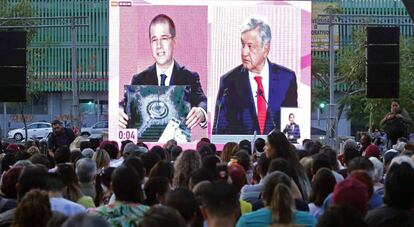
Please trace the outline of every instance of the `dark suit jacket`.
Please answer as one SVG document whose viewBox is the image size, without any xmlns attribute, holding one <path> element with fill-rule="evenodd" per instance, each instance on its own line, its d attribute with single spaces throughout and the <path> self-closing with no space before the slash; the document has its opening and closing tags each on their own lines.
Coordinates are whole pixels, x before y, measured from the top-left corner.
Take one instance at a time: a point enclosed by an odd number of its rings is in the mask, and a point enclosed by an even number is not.
<svg viewBox="0 0 414 227">
<path fill-rule="evenodd" d="M 213 129 L 213 134 L 253 134 L 255 130 L 260 135 L 256 110 L 254 103 L 256 97 L 252 95 L 248 72 L 241 64 L 222 76 L 220 80 L 220 86 L 216 102 L 215 119 Z M 268 109 L 264 133 L 265 135 L 275 128 L 278 130 L 280 129 L 280 107 L 297 107 L 297 85 L 295 73 L 291 70 L 279 65 L 272 63 L 268 60 L 269 70 L 269 86 L 268 97 Z"/>
<path fill-rule="evenodd" d="M 177 62 L 174 62 L 174 66 L 170 82 L 170 85 L 189 85 L 191 90 L 190 89 L 190 94 L 189 101 L 192 107 L 196 106 L 203 108 L 207 113 L 207 98 L 203 92 L 198 73 L 187 70 L 184 66 L 180 66 Z M 131 83 L 131 85 L 158 85 L 158 80 L 156 70 L 156 65 L 154 64 L 142 72 L 133 76 Z M 120 103 L 121 106 L 125 106 L 124 101 Z"/>
<path fill-rule="evenodd" d="M 300 128 L 298 124 L 294 123 L 293 124 L 293 131 L 292 129 L 292 125 L 288 124 L 285 127 L 283 131 L 284 134 L 288 133 L 287 134 L 287 136 L 290 141 L 294 143 L 297 143 L 297 138 L 298 140 L 301 136 L 300 132 Z M 293 138 L 290 138 L 290 136 L 293 136 Z"/>
</svg>

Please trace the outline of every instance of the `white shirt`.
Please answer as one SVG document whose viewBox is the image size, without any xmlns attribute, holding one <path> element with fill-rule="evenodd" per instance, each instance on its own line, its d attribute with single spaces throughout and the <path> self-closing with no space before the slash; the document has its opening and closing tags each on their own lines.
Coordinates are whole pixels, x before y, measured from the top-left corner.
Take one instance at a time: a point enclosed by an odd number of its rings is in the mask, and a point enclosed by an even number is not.
<svg viewBox="0 0 414 227">
<path fill-rule="evenodd" d="M 267 59 L 260 74 L 254 73 L 249 71 L 249 79 L 250 83 L 251 91 L 252 92 L 256 110 L 257 113 L 257 96 L 259 96 L 257 93 L 258 87 L 257 83 L 254 78 L 256 76 L 261 76 L 262 78 L 262 83 L 264 91 L 264 95 L 266 102 L 268 102 L 269 92 L 269 67 Z M 267 109 L 267 105 L 266 103 L 266 107 Z"/>
<path fill-rule="evenodd" d="M 171 81 L 172 73 L 174 66 L 174 62 L 173 60 L 171 64 L 166 70 L 161 70 L 163 69 L 159 68 L 158 64 L 156 64 L 156 70 L 158 81 L 158 85 L 161 85 L 161 74 L 163 74 L 167 76 L 165 82 L 165 86 L 169 86 Z"/>
</svg>

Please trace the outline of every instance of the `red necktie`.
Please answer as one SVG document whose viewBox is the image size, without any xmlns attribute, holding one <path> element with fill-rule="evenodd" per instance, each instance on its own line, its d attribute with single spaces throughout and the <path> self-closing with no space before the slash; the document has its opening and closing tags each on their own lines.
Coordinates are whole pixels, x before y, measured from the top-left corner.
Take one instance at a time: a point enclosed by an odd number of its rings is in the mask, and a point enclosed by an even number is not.
<svg viewBox="0 0 414 227">
<path fill-rule="evenodd" d="M 264 89 L 262 83 L 262 77 L 260 76 L 255 76 L 254 78 L 257 83 L 257 91 L 256 95 L 257 103 L 257 113 L 259 126 L 260 130 L 260 134 L 264 135 L 264 130 L 265 126 L 267 111 L 265 99 L 265 94 Z"/>
</svg>

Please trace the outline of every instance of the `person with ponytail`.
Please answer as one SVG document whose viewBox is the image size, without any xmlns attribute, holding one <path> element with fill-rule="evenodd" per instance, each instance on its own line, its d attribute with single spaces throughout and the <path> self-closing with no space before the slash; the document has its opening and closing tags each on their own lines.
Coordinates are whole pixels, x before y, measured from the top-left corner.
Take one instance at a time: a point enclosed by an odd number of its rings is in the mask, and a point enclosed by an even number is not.
<svg viewBox="0 0 414 227">
<path fill-rule="evenodd" d="M 295 210 L 295 205 L 293 196 L 291 190 L 291 180 L 287 175 L 280 171 L 276 171 L 267 175 L 264 180 L 264 187 L 262 193 L 262 199 L 265 205 L 265 207 L 256 211 L 247 214 L 240 217 L 236 226 L 238 227 L 253 226 L 267 226 L 271 225 L 278 226 L 301 226 L 312 227 L 316 225 L 316 219 L 308 212 L 304 212 Z"/>
</svg>

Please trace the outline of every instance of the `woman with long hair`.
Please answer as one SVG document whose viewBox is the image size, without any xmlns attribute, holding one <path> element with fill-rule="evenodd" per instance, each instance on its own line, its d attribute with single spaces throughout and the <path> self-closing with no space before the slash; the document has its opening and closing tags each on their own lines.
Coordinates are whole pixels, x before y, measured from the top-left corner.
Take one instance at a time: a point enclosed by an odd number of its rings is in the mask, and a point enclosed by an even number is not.
<svg viewBox="0 0 414 227">
<path fill-rule="evenodd" d="M 315 218 L 307 212 L 299 211 L 295 210 L 295 205 L 293 196 L 291 190 L 291 180 L 287 175 L 279 171 L 275 171 L 267 175 L 264 180 L 264 187 L 262 193 L 262 199 L 265 205 L 265 207 L 256 211 L 241 216 L 236 226 L 238 227 L 247 226 L 267 226 L 271 225 L 284 226 L 294 225 L 305 226 L 315 226 L 316 222 Z"/>
<path fill-rule="evenodd" d="M 281 158 L 287 160 L 293 171 L 291 176 L 295 182 L 301 192 L 303 200 L 307 201 L 308 199 L 311 188 L 310 182 L 304 168 L 300 163 L 297 155 L 294 150 L 294 146 L 291 144 L 283 133 L 274 130 L 268 134 L 266 144 L 264 149 L 266 157 L 270 159 Z"/>
<path fill-rule="evenodd" d="M 336 182 L 335 178 L 330 169 L 326 168 L 320 168 L 316 173 L 312 181 L 312 188 L 309 199 L 309 205 L 310 212 L 314 217 L 318 219 L 322 215 L 324 210 L 322 206 L 324 201 L 329 194 L 333 192 Z"/>
<path fill-rule="evenodd" d="M 173 181 L 173 188 L 178 188 L 182 187 L 184 188 L 188 188 L 189 178 L 190 180 L 190 174 L 201 167 L 201 158 L 197 151 L 193 150 L 184 150 L 178 157 L 175 163 L 174 162 L 174 167 L 175 171 Z"/>
</svg>

